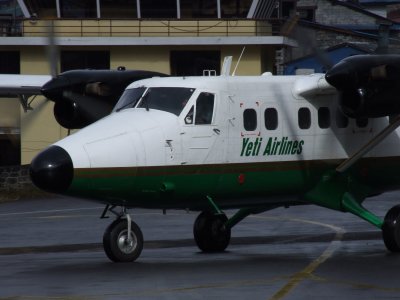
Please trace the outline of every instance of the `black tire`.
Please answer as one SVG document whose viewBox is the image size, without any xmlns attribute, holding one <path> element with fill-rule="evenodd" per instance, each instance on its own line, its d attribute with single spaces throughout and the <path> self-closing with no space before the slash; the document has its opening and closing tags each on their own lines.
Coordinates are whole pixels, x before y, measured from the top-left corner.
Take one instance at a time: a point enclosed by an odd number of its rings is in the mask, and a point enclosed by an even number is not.
<svg viewBox="0 0 400 300">
<path fill-rule="evenodd" d="M 194 226 L 193 232 L 196 243 L 200 250 L 204 252 L 221 252 L 225 250 L 229 244 L 231 236 L 231 230 L 225 227 L 225 224 L 228 219 L 225 215 L 215 215 L 208 211 L 204 211 L 197 217 Z"/>
<path fill-rule="evenodd" d="M 382 234 L 385 245 L 389 251 L 394 252 L 400 252 L 400 204 L 391 208 L 387 213 L 384 219 L 384 222 L 382 228 Z"/>
<path fill-rule="evenodd" d="M 131 222 L 131 237 L 132 241 L 128 244 L 127 235 L 127 231 L 128 231 L 126 219 L 118 219 L 111 223 L 106 230 L 103 236 L 103 244 L 104 250 L 108 258 L 114 262 L 132 262 L 136 260 L 140 255 L 142 251 L 143 247 L 143 234 L 138 226 L 135 222 Z"/>
</svg>

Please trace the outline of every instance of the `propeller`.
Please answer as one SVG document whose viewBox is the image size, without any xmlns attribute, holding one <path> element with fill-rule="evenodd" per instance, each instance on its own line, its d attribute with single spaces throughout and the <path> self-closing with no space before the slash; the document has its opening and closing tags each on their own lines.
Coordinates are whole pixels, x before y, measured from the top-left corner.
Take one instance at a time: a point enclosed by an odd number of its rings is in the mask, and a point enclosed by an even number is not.
<svg viewBox="0 0 400 300">
<path fill-rule="evenodd" d="M 55 78 L 58 74 L 58 69 L 59 51 L 58 46 L 56 42 L 55 33 L 54 22 L 50 19 L 47 23 L 47 40 L 46 51 L 49 64 L 49 70 L 52 77 L 53 78 Z"/>
</svg>

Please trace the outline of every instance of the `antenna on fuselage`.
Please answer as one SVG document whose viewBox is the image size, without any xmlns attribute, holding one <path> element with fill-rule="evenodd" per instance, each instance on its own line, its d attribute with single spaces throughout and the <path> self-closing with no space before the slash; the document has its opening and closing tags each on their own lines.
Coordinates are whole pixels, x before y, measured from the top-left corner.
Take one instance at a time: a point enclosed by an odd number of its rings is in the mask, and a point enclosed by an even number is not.
<svg viewBox="0 0 400 300">
<path fill-rule="evenodd" d="M 233 76 L 235 76 L 236 70 L 239 64 L 243 54 L 246 48 L 245 46 L 244 46 L 237 62 L 233 72 L 232 75 Z"/>
<path fill-rule="evenodd" d="M 224 59 L 223 65 L 222 67 L 221 76 L 229 76 L 232 62 L 232 56 L 226 56 Z"/>
</svg>

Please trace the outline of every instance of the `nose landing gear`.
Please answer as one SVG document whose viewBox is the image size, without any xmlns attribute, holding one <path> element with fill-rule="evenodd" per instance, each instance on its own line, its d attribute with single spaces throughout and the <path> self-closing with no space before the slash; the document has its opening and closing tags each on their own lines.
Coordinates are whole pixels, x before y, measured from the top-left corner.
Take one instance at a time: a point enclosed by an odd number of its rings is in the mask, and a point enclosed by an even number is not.
<svg viewBox="0 0 400 300">
<path fill-rule="evenodd" d="M 143 235 L 138 225 L 132 221 L 130 216 L 127 212 L 125 208 L 123 208 L 122 213 L 118 214 L 113 211 L 113 208 L 109 209 L 105 208 L 117 215 L 117 219 L 112 223 L 108 227 L 104 233 L 103 238 L 103 244 L 104 250 L 108 258 L 114 262 L 134 262 L 140 255 L 143 248 Z M 105 218 L 105 213 L 101 216 Z"/>
</svg>

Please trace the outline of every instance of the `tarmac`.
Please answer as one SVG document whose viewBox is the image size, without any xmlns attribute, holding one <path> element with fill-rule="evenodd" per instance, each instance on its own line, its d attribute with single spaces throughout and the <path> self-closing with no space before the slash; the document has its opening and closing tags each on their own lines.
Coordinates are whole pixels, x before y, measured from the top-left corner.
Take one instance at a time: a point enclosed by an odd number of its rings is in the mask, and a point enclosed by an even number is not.
<svg viewBox="0 0 400 300">
<path fill-rule="evenodd" d="M 145 241 L 144 250 L 135 263 L 111 263 L 102 249 L 102 238 L 104 230 L 113 219 L 99 219 L 104 207 L 100 204 L 72 198 L 55 197 L 0 204 L 0 299 L 164 299 L 272 299 L 400 299 L 400 280 L 398 276 L 400 265 L 400 255 L 388 253 L 383 243 L 380 230 L 353 215 L 337 212 L 314 206 L 300 206 L 287 209 L 281 208 L 257 215 L 250 216 L 232 229 L 232 241 L 226 252 L 206 254 L 200 252 L 193 241 L 192 229 L 197 213 L 171 210 L 164 215 L 162 211 L 138 209 L 131 210 L 133 218 L 143 231 Z M 365 206 L 382 218 L 388 209 L 400 202 L 400 193 L 388 193 L 366 200 Z M 227 211 L 228 216 L 235 212 Z"/>
</svg>

